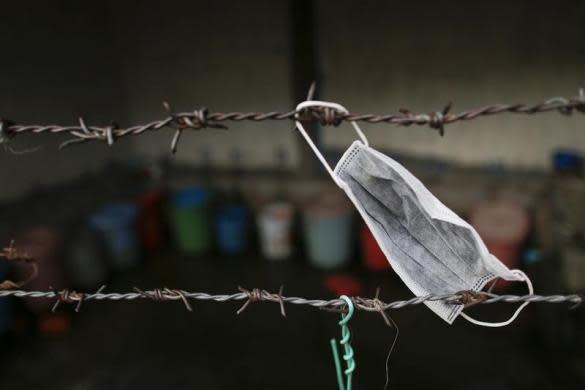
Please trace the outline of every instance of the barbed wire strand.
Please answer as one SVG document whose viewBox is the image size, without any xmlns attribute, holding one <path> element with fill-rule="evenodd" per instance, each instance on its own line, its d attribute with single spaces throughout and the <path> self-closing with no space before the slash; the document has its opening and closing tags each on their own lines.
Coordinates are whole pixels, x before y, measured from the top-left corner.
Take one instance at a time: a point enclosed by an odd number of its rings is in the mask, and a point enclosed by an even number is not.
<svg viewBox="0 0 585 390">
<path fill-rule="evenodd" d="M 451 114 L 452 104 L 448 103 L 442 110 L 428 113 L 414 113 L 407 109 L 401 109 L 396 114 L 374 114 L 342 113 L 326 107 L 314 107 L 301 110 L 261 112 L 215 112 L 202 108 L 189 112 L 174 112 L 167 102 L 162 103 L 168 115 L 164 118 L 147 123 L 123 128 L 114 123 L 104 126 L 87 125 L 83 118 L 79 118 L 79 124 L 70 126 L 52 125 L 25 125 L 0 117 L 0 143 L 5 145 L 15 136 L 27 133 L 38 134 L 42 133 L 67 134 L 73 138 L 61 144 L 61 148 L 90 141 L 104 141 L 111 147 L 117 139 L 128 136 L 137 136 L 150 131 L 158 131 L 164 128 L 171 128 L 175 130 L 171 147 L 172 152 L 176 151 L 178 142 L 184 130 L 201 130 L 205 128 L 227 129 L 227 127 L 219 122 L 240 121 L 294 120 L 298 118 L 304 121 L 318 122 L 322 125 L 338 125 L 343 121 L 358 121 L 376 124 L 384 123 L 403 126 L 420 125 L 427 125 L 444 135 L 444 125 L 456 122 L 473 120 L 481 117 L 505 113 L 522 114 L 532 114 L 556 111 L 568 116 L 576 110 L 585 114 L 585 92 L 581 88 L 577 96 L 569 98 L 555 97 L 533 105 L 523 104 L 494 104 Z"/>
<path fill-rule="evenodd" d="M 133 292 L 104 292 L 104 285 L 96 293 L 81 293 L 69 290 L 53 291 L 30 291 L 15 289 L 0 290 L 0 298 L 11 296 L 22 298 L 45 299 L 56 299 L 56 306 L 60 303 L 78 303 L 77 312 L 81 302 L 109 300 L 114 301 L 131 301 L 143 299 L 150 299 L 158 302 L 165 301 L 180 301 L 185 304 L 187 310 L 193 310 L 186 300 L 212 301 L 217 303 L 239 301 L 245 301 L 244 305 L 237 311 L 239 315 L 251 302 L 274 302 L 280 305 L 282 315 L 285 316 L 284 309 L 284 304 L 304 305 L 334 311 L 342 311 L 345 303 L 342 299 L 313 299 L 291 296 L 282 296 L 281 290 L 277 293 L 272 293 L 266 290 L 256 289 L 248 290 L 240 287 L 240 292 L 229 294 L 212 294 L 201 292 L 192 292 L 167 288 L 150 290 L 141 290 L 137 289 Z M 453 304 L 469 306 L 477 304 L 512 303 L 526 302 L 535 303 L 572 304 L 571 309 L 579 306 L 585 301 L 585 297 L 578 294 L 560 295 L 499 295 L 485 292 L 464 291 L 451 294 L 418 296 L 405 300 L 399 300 L 391 302 L 382 302 L 377 298 L 351 297 L 357 310 L 382 313 L 388 310 L 420 305 L 426 302 L 443 301 Z"/>
</svg>

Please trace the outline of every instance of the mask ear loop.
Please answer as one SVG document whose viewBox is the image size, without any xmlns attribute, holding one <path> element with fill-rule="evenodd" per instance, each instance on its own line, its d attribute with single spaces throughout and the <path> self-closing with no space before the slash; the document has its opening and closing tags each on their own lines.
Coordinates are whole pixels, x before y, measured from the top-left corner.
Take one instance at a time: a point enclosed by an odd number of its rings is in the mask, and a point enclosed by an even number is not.
<svg viewBox="0 0 585 390">
<path fill-rule="evenodd" d="M 308 100 L 297 105 L 296 109 L 297 113 L 295 116 L 296 127 L 303 136 L 317 157 L 328 172 L 334 181 L 338 186 L 342 187 L 342 183 L 334 174 L 333 170 L 312 140 L 299 120 L 299 112 L 304 109 L 311 107 L 324 107 L 333 109 L 341 113 L 346 114 L 350 113 L 347 109 L 339 104 L 330 102 Z M 355 121 L 349 121 L 365 146 L 369 146 L 369 143 L 364 133 Z"/>
<path fill-rule="evenodd" d="M 473 324 L 487 327 L 501 327 L 506 326 L 513 322 L 517 318 L 520 313 L 530 302 L 526 301 L 527 302 L 522 303 L 511 317 L 511 318 L 506 321 L 493 323 L 480 321 L 473 318 L 466 314 L 461 311 L 461 316 L 468 321 Z M 520 281 L 526 282 L 528 289 L 529 294 L 531 295 L 534 293 L 533 286 L 530 279 L 528 277 L 523 271 L 519 270 L 512 270 L 511 272 L 517 275 L 521 278 Z"/>
</svg>

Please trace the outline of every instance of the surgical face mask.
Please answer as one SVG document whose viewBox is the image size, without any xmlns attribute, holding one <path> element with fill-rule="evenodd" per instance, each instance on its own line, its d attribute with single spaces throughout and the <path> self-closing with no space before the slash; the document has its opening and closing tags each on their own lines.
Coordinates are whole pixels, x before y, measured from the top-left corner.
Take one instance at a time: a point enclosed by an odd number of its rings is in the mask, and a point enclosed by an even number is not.
<svg viewBox="0 0 585 390">
<path fill-rule="evenodd" d="M 466 290 L 479 291 L 496 278 L 512 281 L 525 281 L 531 295 L 533 291 L 529 278 L 521 271 L 508 269 L 499 259 L 490 254 L 475 229 L 444 205 L 414 176 L 396 161 L 370 147 L 364 134 L 355 122 L 350 122 L 360 138 L 352 143 L 333 170 L 329 165 L 306 132 L 299 120 L 296 126 L 337 185 L 342 188 L 360 213 L 394 270 L 416 296 L 451 294 Z M 496 323 L 480 322 L 463 313 L 463 306 L 440 301 L 426 301 L 426 305 L 450 325 L 458 315 L 475 324 L 494 327 L 507 325 L 513 321 L 528 302 L 523 303 L 508 321 Z M 307 101 L 297 105 L 297 110 L 313 107 L 328 107 L 347 114 L 346 108 L 334 103 L 313 101 Z"/>
</svg>

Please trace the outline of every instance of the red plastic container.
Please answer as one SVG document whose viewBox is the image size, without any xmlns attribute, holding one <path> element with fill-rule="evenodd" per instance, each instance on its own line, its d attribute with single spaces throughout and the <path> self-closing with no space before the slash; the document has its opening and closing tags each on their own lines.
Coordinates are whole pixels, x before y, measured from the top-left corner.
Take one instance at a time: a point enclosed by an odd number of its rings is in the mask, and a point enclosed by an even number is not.
<svg viewBox="0 0 585 390">
<path fill-rule="evenodd" d="M 523 244 L 528 234 L 530 226 L 530 221 L 528 213 L 525 208 L 515 202 L 503 200 L 481 202 L 472 211 L 470 217 L 470 222 L 475 228 L 490 252 L 504 263 L 510 269 L 518 268 L 520 263 L 520 257 Z M 512 282 L 502 280 L 498 280 L 493 291 L 500 291 L 508 287 Z"/>
<path fill-rule="evenodd" d="M 65 287 L 66 283 L 65 279 L 63 261 L 61 254 L 63 239 L 62 235 L 54 229 L 47 227 L 40 226 L 32 228 L 17 235 L 15 242 L 18 250 L 35 259 L 38 267 L 38 276 L 26 285 L 26 289 L 42 291 L 52 289 L 57 291 Z M 49 311 L 54 302 L 50 300 L 36 299 L 29 299 L 25 298 L 24 301 L 31 311 L 38 313 L 43 313 Z M 25 264 L 19 263 L 14 263 L 19 279 L 26 279 L 30 274 L 30 267 Z"/>
<path fill-rule="evenodd" d="M 363 285 L 360 280 L 352 276 L 343 274 L 335 274 L 326 276 L 324 281 L 326 289 L 336 296 L 344 295 L 353 296 L 358 296 L 362 294 L 363 289 Z"/>
<path fill-rule="evenodd" d="M 37 290 L 42 291 L 51 289 L 58 291 L 64 288 L 66 284 L 62 254 L 63 237 L 59 232 L 49 227 L 40 226 L 28 230 L 18 235 L 16 239 L 16 246 L 18 250 L 35 259 L 37 263 L 39 272 L 37 277 L 29 282 L 25 288 L 29 290 Z M 51 313 L 51 308 L 56 300 L 24 298 L 24 302 L 29 309 L 38 316 L 37 324 L 40 332 L 51 335 L 59 335 L 68 331 L 70 327 L 69 315 L 61 311 Z M 19 278 L 24 279 L 29 275 L 31 268 L 21 263 L 15 263 L 16 269 Z"/>
<path fill-rule="evenodd" d="M 152 190 L 141 195 L 138 200 L 140 208 L 140 213 L 138 219 L 138 227 L 140 239 L 143 247 L 149 251 L 155 251 L 159 249 L 164 245 L 165 237 L 165 231 L 163 207 L 165 198 L 164 194 L 162 190 Z"/>
<path fill-rule="evenodd" d="M 369 269 L 375 271 L 387 270 L 391 267 L 389 262 L 379 246 L 373 235 L 367 225 L 363 224 L 360 230 L 360 241 L 362 253 L 362 260 L 365 266 Z"/>
</svg>

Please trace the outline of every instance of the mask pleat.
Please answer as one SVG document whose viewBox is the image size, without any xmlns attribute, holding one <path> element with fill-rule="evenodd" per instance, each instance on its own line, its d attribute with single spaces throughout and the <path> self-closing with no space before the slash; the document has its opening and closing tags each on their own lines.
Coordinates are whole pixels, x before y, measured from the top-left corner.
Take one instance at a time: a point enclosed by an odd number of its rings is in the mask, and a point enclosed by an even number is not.
<svg viewBox="0 0 585 390">
<path fill-rule="evenodd" d="M 480 260 L 481 254 L 476 245 L 474 235 L 469 229 L 438 219 L 431 218 L 420 205 L 417 196 L 400 175 L 390 169 L 385 169 L 385 165 L 378 166 L 375 157 L 363 152 L 354 162 L 354 167 L 347 172 L 363 186 L 367 189 L 369 193 L 397 215 L 402 213 L 404 217 L 399 219 L 405 228 L 430 252 L 442 261 L 449 269 L 454 271 L 461 279 L 468 280 L 483 276 L 487 271 Z M 374 171 L 371 166 L 377 166 Z"/>
<path fill-rule="evenodd" d="M 459 289 L 467 284 L 460 277 L 442 264 L 441 260 L 431 252 L 398 221 L 403 217 L 390 210 L 375 197 L 370 194 L 367 188 L 353 178 L 349 178 L 348 182 L 361 205 L 363 210 L 375 221 L 380 225 L 383 231 L 382 235 L 384 242 L 378 242 L 383 247 L 393 246 L 396 256 L 401 255 L 399 260 L 404 270 L 410 274 L 417 276 L 423 286 L 433 293 L 442 294 L 454 288 Z"/>
</svg>

